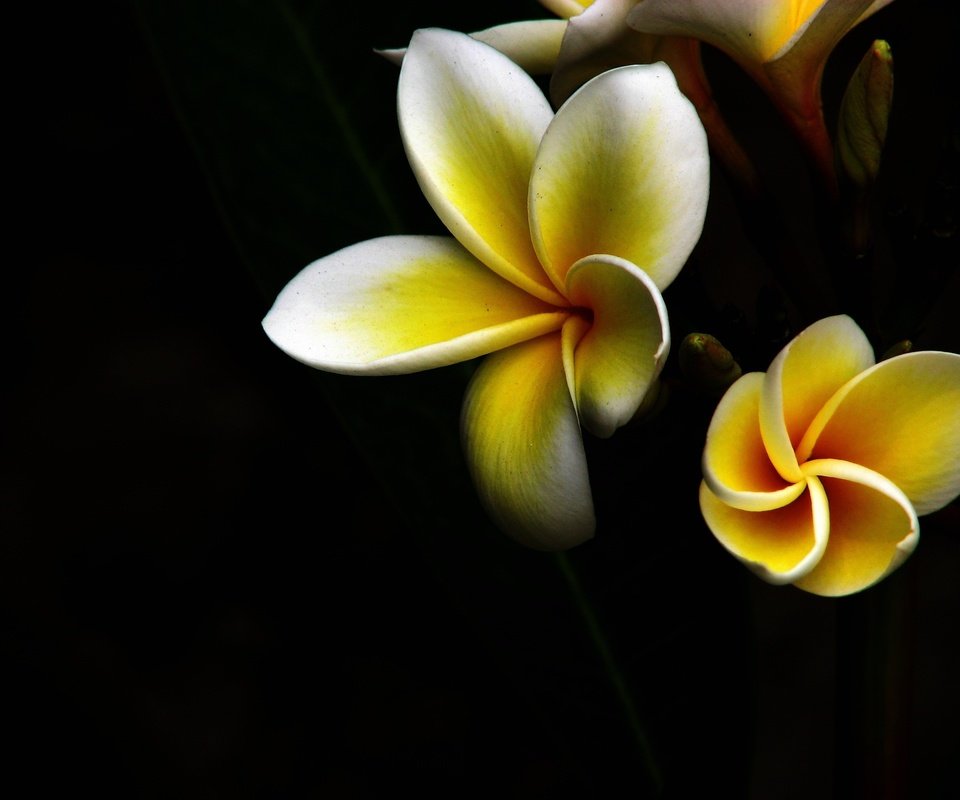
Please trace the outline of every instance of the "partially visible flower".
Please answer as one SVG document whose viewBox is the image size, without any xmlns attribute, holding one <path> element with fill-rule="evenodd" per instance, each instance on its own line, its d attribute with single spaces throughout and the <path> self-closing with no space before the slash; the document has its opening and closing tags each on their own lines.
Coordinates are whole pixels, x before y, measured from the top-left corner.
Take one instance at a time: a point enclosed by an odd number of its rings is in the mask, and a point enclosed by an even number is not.
<svg viewBox="0 0 960 800">
<path fill-rule="evenodd" d="M 941 509 L 960 494 L 960 354 L 930 351 L 911 352 L 875 364 L 873 352 L 861 329 L 846 315 L 823 319 L 804 330 L 778 354 L 767 373 L 747 373 L 729 388 L 718 405 L 707 433 L 700 498 L 701 510 L 710 529 L 725 548 L 769 582 L 793 585 L 819 595 L 837 596 L 857 592 L 877 582 L 904 561 L 918 543 L 918 516 Z"/>
<path fill-rule="evenodd" d="M 752 164 L 727 126 L 717 107 L 701 61 L 699 39 L 683 36 L 661 36 L 638 32 L 627 24 L 628 16 L 639 0 L 594 0 L 583 12 L 569 19 L 551 79 L 550 92 L 554 104 L 560 104 L 583 83 L 606 70 L 628 64 L 665 62 L 673 71 L 680 89 L 694 105 L 707 132 L 712 149 L 730 173 L 751 188 L 755 188 L 757 181 Z"/>
<path fill-rule="evenodd" d="M 638 30 L 652 34 L 696 37 L 721 49 L 741 65 L 768 94 L 793 126 L 826 173 L 832 175 L 832 151 L 823 125 L 820 86 L 825 63 L 835 46 L 848 31 L 893 0 L 707 0 L 640 0 L 628 17 L 629 24 Z"/>
<path fill-rule="evenodd" d="M 757 183 L 754 167 L 727 126 L 717 107 L 701 63 L 699 39 L 686 37 L 660 36 L 641 33 L 627 25 L 627 16 L 639 0 L 540 0 L 543 5 L 563 18 L 512 22 L 471 33 L 470 36 L 499 50 L 532 75 L 550 75 L 550 96 L 554 106 L 559 106 L 583 84 L 605 71 L 627 65 L 663 62 L 670 67 L 681 90 L 693 103 L 707 132 L 713 151 L 731 174 L 753 190 Z M 384 56 L 398 65 L 402 62 L 405 48 L 378 51 Z"/>
<path fill-rule="evenodd" d="M 454 237 L 392 236 L 359 243 L 312 263 L 289 282 L 264 320 L 266 333 L 285 352 L 310 366 L 334 372 L 361 374 L 410 373 L 491 354 L 476 371 L 464 401 L 461 432 L 467 462 L 481 499 L 502 529 L 527 545 L 545 549 L 567 548 L 592 536 L 595 522 L 580 425 L 602 437 L 631 420 L 657 377 L 669 348 L 669 328 L 661 292 L 677 275 L 699 237 L 706 209 L 709 175 L 706 139 L 695 112 L 663 65 L 628 67 L 608 72 L 583 87 L 555 115 L 533 80 L 501 53 L 462 34 L 430 28 L 416 32 L 405 55 L 399 81 L 398 112 L 406 151 L 424 194 Z"/>
</svg>

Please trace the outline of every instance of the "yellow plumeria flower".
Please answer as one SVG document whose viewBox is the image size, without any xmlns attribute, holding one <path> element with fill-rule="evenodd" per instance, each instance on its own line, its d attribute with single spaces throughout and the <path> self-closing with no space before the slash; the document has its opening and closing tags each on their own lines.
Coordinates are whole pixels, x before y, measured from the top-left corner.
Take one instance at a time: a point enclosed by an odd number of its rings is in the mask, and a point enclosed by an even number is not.
<svg viewBox="0 0 960 800">
<path fill-rule="evenodd" d="M 722 50 L 741 65 L 770 96 L 791 123 L 826 174 L 832 175 L 832 149 L 823 124 L 820 88 L 825 63 L 833 48 L 848 31 L 893 0 L 641 0 L 629 14 L 628 23 L 638 30 L 652 34 L 696 37 Z"/>
<path fill-rule="evenodd" d="M 708 428 L 699 501 L 706 523 L 724 547 L 769 582 L 790 583 L 815 594 L 835 596 L 861 591 L 890 573 L 914 550 L 919 534 L 918 516 L 938 510 L 960 495 L 960 354 L 930 351 L 912 352 L 876 364 L 869 341 L 850 317 L 834 316 L 811 325 L 787 345 L 773 361 L 767 373 L 748 373 L 727 389 Z"/>
<path fill-rule="evenodd" d="M 660 292 L 675 278 L 700 235 L 707 202 L 709 169 L 706 139 L 696 115 L 664 65 L 625 68 L 604 74 L 578 92 L 556 115 L 532 79 L 501 53 L 462 34 L 429 28 L 415 33 L 403 60 L 398 89 L 398 113 L 405 149 L 425 196 L 455 238 L 393 235 L 356 244 L 309 265 L 283 289 L 263 323 L 268 336 L 284 351 L 308 365 L 333 372 L 375 375 L 420 371 L 486 355 L 468 388 L 462 415 L 462 439 L 470 471 L 483 502 L 502 529 L 528 545 L 546 549 L 567 548 L 592 536 L 595 522 L 580 425 L 603 437 L 631 419 L 660 370 L 669 346 L 668 321 Z"/>
</svg>

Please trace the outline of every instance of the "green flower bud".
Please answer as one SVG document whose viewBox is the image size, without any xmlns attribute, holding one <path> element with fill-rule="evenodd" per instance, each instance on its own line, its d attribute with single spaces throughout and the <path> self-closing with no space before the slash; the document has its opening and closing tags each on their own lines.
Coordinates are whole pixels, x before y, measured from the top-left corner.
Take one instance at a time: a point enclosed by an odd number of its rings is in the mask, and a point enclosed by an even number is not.
<svg viewBox="0 0 960 800">
<path fill-rule="evenodd" d="M 840 107 L 836 149 L 837 158 L 841 172 L 857 187 L 864 189 L 874 182 L 879 170 L 893 96 L 893 61 L 889 44 L 882 40 L 875 40 L 861 61 L 847 86 Z"/>
<path fill-rule="evenodd" d="M 742 370 L 729 351 L 712 335 L 701 333 L 690 333 L 682 340 L 679 353 L 679 365 L 685 377 L 697 388 L 712 395 L 719 395 L 742 374 Z"/>
<path fill-rule="evenodd" d="M 885 350 L 880 359 L 882 361 L 901 355 L 911 352 L 913 348 L 912 340 L 905 339 L 895 343 Z"/>
</svg>

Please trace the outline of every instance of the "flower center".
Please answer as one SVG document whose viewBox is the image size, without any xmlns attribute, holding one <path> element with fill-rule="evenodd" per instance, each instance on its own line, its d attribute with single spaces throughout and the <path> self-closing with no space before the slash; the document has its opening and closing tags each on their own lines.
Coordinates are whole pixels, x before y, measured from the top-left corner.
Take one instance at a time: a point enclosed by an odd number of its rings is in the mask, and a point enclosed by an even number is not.
<svg viewBox="0 0 960 800">
<path fill-rule="evenodd" d="M 573 306 L 567 310 L 572 314 L 578 316 L 592 326 L 594 319 L 594 313 L 592 309 L 584 306 Z"/>
</svg>

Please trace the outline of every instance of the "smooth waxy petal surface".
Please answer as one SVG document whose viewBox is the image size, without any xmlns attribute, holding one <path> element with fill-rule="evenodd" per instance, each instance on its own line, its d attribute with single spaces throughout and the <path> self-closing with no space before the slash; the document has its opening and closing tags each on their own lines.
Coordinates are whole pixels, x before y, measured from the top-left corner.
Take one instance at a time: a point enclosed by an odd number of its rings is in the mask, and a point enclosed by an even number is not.
<svg viewBox="0 0 960 800">
<path fill-rule="evenodd" d="M 671 282 L 686 261 L 701 232 L 708 198 L 709 170 L 706 136 L 695 110 L 678 89 L 670 70 L 662 64 L 624 67 L 607 72 L 588 82 L 563 105 L 544 135 L 530 183 L 530 222 L 536 251 L 555 285 L 563 288 L 568 269 L 581 258 L 597 254 L 614 254 L 640 267 L 662 291 Z"/>
<path fill-rule="evenodd" d="M 576 263 L 567 275 L 567 296 L 574 305 L 591 311 L 593 322 L 577 344 L 573 359 L 575 394 L 578 412 L 585 427 L 597 436 L 607 437 L 633 417 L 650 387 L 659 374 L 669 351 L 670 341 L 667 311 L 661 294 L 648 276 L 631 263 L 612 256 L 591 256 Z"/>
<path fill-rule="evenodd" d="M 810 450 L 813 458 L 841 458 L 862 465 L 883 475 L 901 488 L 921 516 L 944 506 L 960 493 L 960 355 L 941 352 L 915 352 L 881 362 L 849 382 L 829 402 L 818 416 L 801 448 L 801 453 Z"/>
<path fill-rule="evenodd" d="M 794 582 L 817 564 L 826 549 L 830 530 L 830 519 L 826 496 L 818 478 L 807 479 L 807 490 L 795 500 L 782 507 L 766 511 L 745 511 L 731 507 L 715 496 L 704 481 L 700 490 L 700 507 L 707 525 L 725 548 L 768 582 L 781 584 Z"/>
<path fill-rule="evenodd" d="M 792 484 L 784 480 L 771 463 L 762 439 L 759 418 L 760 398 L 764 380 L 764 373 L 748 373 L 740 378 L 727 389 L 717 406 L 708 429 L 702 464 L 705 482 L 716 497 L 735 508 L 748 511 L 762 511 L 781 507 L 793 501 L 804 491 L 806 481 L 800 480 Z"/>
<path fill-rule="evenodd" d="M 868 0 L 829 0 L 821 5 L 820 10 L 807 20 L 806 24 L 798 27 L 792 35 L 782 41 L 777 49 L 765 60 L 771 62 L 788 56 L 795 61 L 822 64 L 841 38 L 855 25 L 892 0 L 872 3 Z"/>
<path fill-rule="evenodd" d="M 629 24 L 641 31 L 665 35 L 691 36 L 708 42 L 726 51 L 737 60 L 762 63 L 771 59 L 789 42 L 794 41 L 804 32 L 824 6 L 828 4 L 827 0 L 654 0 L 642 0 L 629 16 Z"/>
<path fill-rule="evenodd" d="M 760 417 L 762 433 L 769 457 L 780 474 L 787 481 L 793 482 L 802 479 L 796 449 L 810 424 L 829 398 L 849 380 L 874 364 L 873 351 L 865 335 L 850 317 L 841 315 L 827 318 L 814 323 L 795 337 L 775 358 L 766 374 L 761 399 Z"/>
<path fill-rule="evenodd" d="M 534 75 L 549 74 L 556 64 L 567 25 L 564 20 L 530 20 L 503 24 L 470 34 L 475 39 L 497 49 L 529 73 Z"/>
<path fill-rule="evenodd" d="M 568 315 L 522 291 L 490 271 L 452 239 L 445 237 L 397 236 L 371 240 L 345 248 L 306 267 L 282 290 L 262 325 L 273 342 L 291 356 L 311 366 L 333 372 L 379 374 L 412 372 L 470 359 L 559 328 Z"/>
<path fill-rule="evenodd" d="M 598 0 L 582 13 L 569 20 L 554 74 L 551 79 L 550 96 L 558 107 L 580 86 L 608 69 L 631 64 L 651 63 L 662 59 L 652 56 L 662 38 L 639 33 L 626 24 L 627 15 L 637 0 Z"/>
<path fill-rule="evenodd" d="M 593 536 L 595 522 L 584 449 L 577 418 L 564 373 L 559 333 L 524 343 L 492 355 L 482 362 L 468 389 L 462 416 L 462 435 L 466 459 L 480 498 L 500 528 L 523 544 L 537 549 L 560 550 L 577 544 Z"/>
<path fill-rule="evenodd" d="M 540 139 L 554 113 L 533 79 L 502 53 L 463 34 L 437 29 L 416 30 L 404 57 L 398 88 L 398 110 L 401 132 L 408 158 L 427 199 L 449 230 L 468 250 L 500 275 L 542 299 L 562 305 L 564 301 L 543 272 L 530 241 L 527 210 L 528 182 Z"/>
<path fill-rule="evenodd" d="M 471 37 L 498 50 L 520 66 L 527 72 L 534 75 L 547 74 L 553 70 L 558 58 L 562 41 L 567 27 L 566 21 L 549 19 L 521 21 L 508 23 L 471 33 Z M 407 48 L 377 50 L 379 54 L 398 66 L 402 64 Z"/>
<path fill-rule="evenodd" d="M 808 574 L 796 581 L 798 587 L 820 595 L 839 596 L 859 591 L 880 580 L 903 562 L 916 546 L 919 528 L 915 511 L 907 498 L 899 488 L 885 477 L 856 464 L 831 460 L 807 462 L 804 472 L 820 475 L 829 503 L 830 527 L 829 541 L 822 558 Z"/>
</svg>

